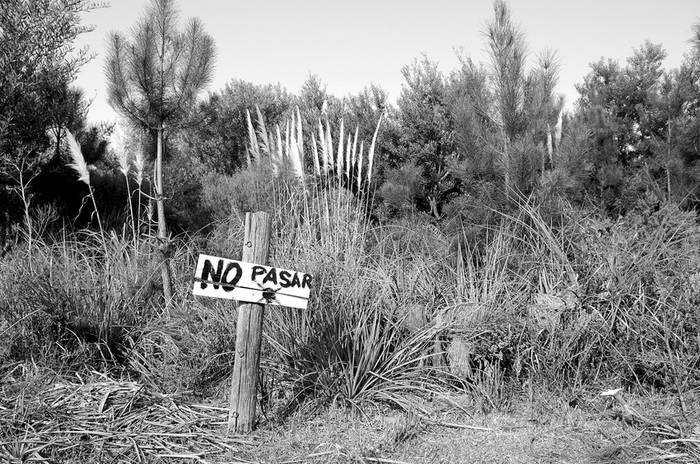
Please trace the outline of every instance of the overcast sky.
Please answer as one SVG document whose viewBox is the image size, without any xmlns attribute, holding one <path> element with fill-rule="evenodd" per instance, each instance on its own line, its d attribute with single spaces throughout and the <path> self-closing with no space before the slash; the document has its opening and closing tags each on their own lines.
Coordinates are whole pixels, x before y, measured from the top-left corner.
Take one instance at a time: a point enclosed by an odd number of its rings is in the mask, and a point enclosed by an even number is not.
<svg viewBox="0 0 700 464">
<path fill-rule="evenodd" d="M 454 49 L 460 48 L 475 60 L 486 62 L 484 28 L 493 8 L 491 0 L 247 0 L 179 0 L 182 19 L 198 16 L 215 41 L 217 52 L 215 76 L 209 91 L 217 90 L 234 77 L 258 83 L 280 83 L 290 91 L 297 92 L 310 73 L 317 74 L 327 85 L 328 91 L 340 97 L 349 93 L 356 93 L 370 83 L 378 84 L 388 91 L 393 101 L 400 94 L 402 83 L 401 68 L 424 53 L 447 73 L 458 65 Z M 565 95 L 569 105 L 578 97 L 574 86 L 587 73 L 589 64 L 603 56 L 623 60 L 646 39 L 663 44 L 668 52 L 666 67 L 677 67 L 689 46 L 690 28 L 700 15 L 700 0 L 594 0 L 580 1 L 558 0 L 511 0 L 513 19 L 524 29 L 531 59 L 545 48 L 557 50 L 562 66 L 558 91 Z M 148 0 L 112 0 L 112 6 L 85 14 L 83 22 L 95 26 L 94 31 L 80 37 L 79 45 L 89 45 L 96 56 L 80 73 L 77 83 L 93 101 L 89 116 L 91 121 L 114 120 L 115 114 L 106 102 L 103 70 L 108 32 L 128 31 L 145 11 Z"/>
</svg>

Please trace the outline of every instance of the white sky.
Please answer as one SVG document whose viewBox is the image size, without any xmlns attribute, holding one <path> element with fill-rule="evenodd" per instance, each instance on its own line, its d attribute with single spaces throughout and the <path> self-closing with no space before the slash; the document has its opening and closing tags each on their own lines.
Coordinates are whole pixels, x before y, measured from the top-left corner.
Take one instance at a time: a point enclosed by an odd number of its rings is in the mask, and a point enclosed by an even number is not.
<svg viewBox="0 0 700 464">
<path fill-rule="evenodd" d="M 491 0 L 257 0 L 180 0 L 178 4 L 184 19 L 195 16 L 200 18 L 215 42 L 217 50 L 215 78 L 208 90 L 213 91 L 223 87 L 229 79 L 238 78 L 258 83 L 280 83 L 290 91 L 297 92 L 310 73 L 317 74 L 327 85 L 329 92 L 339 96 L 359 92 L 366 84 L 375 83 L 387 90 L 392 101 L 399 95 L 403 80 L 400 69 L 425 52 L 446 73 L 458 65 L 453 48 L 460 47 L 475 60 L 486 62 L 484 28 L 492 10 Z M 633 2 L 624 0 L 510 0 L 513 17 L 523 28 L 532 58 L 544 48 L 556 49 L 562 64 L 559 92 L 565 94 L 569 106 L 578 97 L 574 87 L 588 71 L 588 65 L 603 56 L 623 60 L 646 39 L 662 43 L 668 52 L 667 67 L 677 67 L 689 46 L 690 28 L 700 15 L 700 0 L 637 0 Z M 95 31 L 81 36 L 78 45 L 89 45 L 97 57 L 82 69 L 76 84 L 85 89 L 87 97 L 93 100 L 89 116 L 90 121 L 111 120 L 116 116 L 106 101 L 104 67 L 107 34 L 111 31 L 127 32 L 144 12 L 148 0 L 111 0 L 112 6 L 86 14 L 83 23 L 95 25 Z"/>
</svg>

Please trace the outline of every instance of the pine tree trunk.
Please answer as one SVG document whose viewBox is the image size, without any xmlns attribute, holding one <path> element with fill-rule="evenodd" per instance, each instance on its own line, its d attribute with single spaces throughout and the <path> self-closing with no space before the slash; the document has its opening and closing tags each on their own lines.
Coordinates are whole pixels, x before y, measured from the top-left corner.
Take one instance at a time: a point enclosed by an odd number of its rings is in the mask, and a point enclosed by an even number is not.
<svg viewBox="0 0 700 464">
<path fill-rule="evenodd" d="M 504 186 L 506 197 L 510 197 L 510 188 L 511 184 L 510 173 L 509 147 L 508 138 L 504 130 L 502 132 L 503 137 L 504 141 L 502 158 L 503 157 L 502 163 L 504 172 Z"/>
<path fill-rule="evenodd" d="M 545 166 L 549 168 L 550 169 L 554 168 L 553 167 L 553 148 L 552 131 L 551 127 L 549 123 L 547 123 L 547 149 L 548 161 L 548 165 Z M 544 173 L 544 168 L 543 171 Z"/>
<path fill-rule="evenodd" d="M 671 197 L 671 185 L 670 174 L 671 150 L 671 121 L 669 118 L 668 123 L 668 130 L 667 153 L 667 157 L 665 169 L 666 173 L 666 197 L 669 201 Z"/>
<path fill-rule="evenodd" d="M 163 195 L 162 170 L 162 145 L 163 131 L 162 126 L 158 128 L 157 135 L 156 179 L 156 199 L 158 222 L 159 254 L 160 256 L 163 290 L 166 306 L 170 303 L 172 296 L 172 287 L 169 264 L 169 240 L 165 218 Z"/>
</svg>

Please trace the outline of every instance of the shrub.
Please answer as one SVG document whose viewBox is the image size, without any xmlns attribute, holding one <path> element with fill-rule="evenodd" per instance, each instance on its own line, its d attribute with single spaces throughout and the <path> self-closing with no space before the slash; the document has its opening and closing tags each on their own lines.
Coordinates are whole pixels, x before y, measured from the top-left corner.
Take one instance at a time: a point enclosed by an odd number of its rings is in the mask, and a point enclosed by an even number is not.
<svg viewBox="0 0 700 464">
<path fill-rule="evenodd" d="M 134 256 L 129 244 L 113 236 L 106 243 L 110 259 L 104 260 L 101 240 L 91 234 L 84 233 L 79 241 L 66 238 L 53 244 L 43 241 L 37 242 L 31 251 L 16 250 L 0 262 L 0 318 L 6 328 L 3 335 L 7 342 L 7 360 L 19 361 L 29 359 L 70 370 L 80 370 L 84 368 L 115 367 L 124 365 L 135 329 L 141 325 L 141 321 L 152 316 L 153 308 L 151 304 L 155 289 L 152 277 L 153 268 L 145 256 Z"/>
<path fill-rule="evenodd" d="M 288 401 L 288 410 L 309 397 L 327 401 L 337 401 L 360 407 L 368 402 L 383 402 L 409 409 L 409 394 L 436 390 L 441 383 L 430 365 L 435 339 L 441 329 L 430 325 L 411 331 L 404 326 L 406 300 L 398 300 L 390 287 L 397 276 L 401 266 L 390 267 L 391 259 L 381 253 L 383 231 L 371 228 L 366 215 L 367 207 L 345 190 L 332 188 L 311 189 L 304 193 L 303 189 L 290 186 L 286 202 L 275 206 L 275 242 L 282 245 L 273 247 L 272 262 L 277 266 L 299 269 L 315 275 L 315 282 L 309 309 L 304 311 L 276 307 L 268 312 L 265 335 L 273 362 L 276 382 L 295 393 Z"/>
<path fill-rule="evenodd" d="M 234 216 L 237 220 L 242 221 L 247 211 L 269 211 L 273 202 L 274 190 L 275 185 L 272 181 L 272 173 L 269 167 L 260 165 L 255 166 L 238 171 L 231 176 L 224 175 L 209 171 L 201 180 L 203 200 L 203 204 L 216 220 L 222 220 Z"/>
<path fill-rule="evenodd" d="M 532 330 L 528 333 L 527 352 L 530 370 L 553 380 L 578 385 L 612 377 L 636 386 L 675 389 L 688 380 L 689 369 L 696 363 L 697 343 L 692 326 L 697 317 L 691 303 L 696 296 L 688 284 L 688 278 L 698 273 L 700 258 L 696 245 L 700 232 L 693 214 L 684 212 L 669 204 L 654 212 L 636 213 L 613 222 L 597 219 L 574 210 L 565 211 L 562 223 L 558 228 L 549 227 L 532 207 L 525 207 L 527 221 L 521 220 L 518 234 L 528 246 L 517 259 L 520 263 L 518 273 L 536 297 L 527 309 Z"/>
<path fill-rule="evenodd" d="M 202 178 L 207 175 L 207 169 L 201 162 L 182 154 L 176 154 L 173 159 L 164 166 L 164 193 L 167 198 L 166 204 L 169 227 L 176 233 L 189 232 L 195 232 L 209 225 L 212 219 L 211 211 L 204 207 Z"/>
</svg>

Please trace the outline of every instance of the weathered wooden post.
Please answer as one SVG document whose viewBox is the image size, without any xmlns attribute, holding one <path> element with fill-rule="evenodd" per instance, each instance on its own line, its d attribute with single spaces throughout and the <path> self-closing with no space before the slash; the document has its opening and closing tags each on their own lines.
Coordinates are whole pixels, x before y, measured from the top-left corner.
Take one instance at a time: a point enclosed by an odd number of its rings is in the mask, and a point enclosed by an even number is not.
<svg viewBox="0 0 700 464">
<path fill-rule="evenodd" d="M 242 261 L 202 254 L 198 258 L 192 290 L 193 294 L 198 296 L 238 300 L 240 304 L 237 323 L 236 347 L 228 424 L 229 432 L 249 433 L 255 425 L 258 375 L 265 305 L 282 306 L 303 309 L 307 309 L 313 279 L 312 275 L 301 272 L 267 266 L 271 228 L 271 218 L 266 212 L 246 213 Z"/>
<path fill-rule="evenodd" d="M 257 386 L 265 305 L 256 303 L 246 303 L 239 306 L 237 322 L 236 347 L 233 375 L 230 397 L 230 404 L 228 426 L 229 432 L 234 431 L 238 433 L 249 433 L 255 426 L 257 394 Z M 262 212 L 246 213 L 244 241 L 241 261 L 257 264 L 267 265 L 268 261 L 271 220 L 269 214 Z"/>
</svg>

